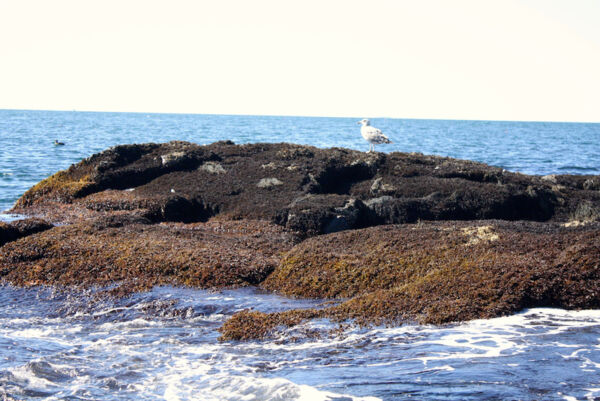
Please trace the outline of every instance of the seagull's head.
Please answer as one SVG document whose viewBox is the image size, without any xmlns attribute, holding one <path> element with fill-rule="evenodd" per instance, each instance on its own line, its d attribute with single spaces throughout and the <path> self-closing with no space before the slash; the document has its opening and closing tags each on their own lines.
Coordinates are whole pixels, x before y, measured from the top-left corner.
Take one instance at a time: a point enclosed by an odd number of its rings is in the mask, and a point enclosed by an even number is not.
<svg viewBox="0 0 600 401">
<path fill-rule="evenodd" d="M 363 119 L 359 121 L 358 120 L 357 124 L 360 124 L 364 126 L 368 126 L 370 125 L 370 121 L 367 119 Z"/>
</svg>

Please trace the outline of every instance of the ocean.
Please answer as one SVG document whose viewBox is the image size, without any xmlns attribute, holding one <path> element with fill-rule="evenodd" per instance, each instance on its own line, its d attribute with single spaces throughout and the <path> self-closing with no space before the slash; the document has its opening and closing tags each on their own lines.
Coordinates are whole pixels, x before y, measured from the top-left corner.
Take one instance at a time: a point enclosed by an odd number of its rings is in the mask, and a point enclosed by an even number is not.
<svg viewBox="0 0 600 401">
<path fill-rule="evenodd" d="M 22 289 L 0 285 L 0 400 L 337 400 L 569 400 L 600 399 L 600 310 L 574 311 L 541 308 L 526 310 L 513 316 L 448 325 L 354 328 L 332 334 L 329 321 L 319 320 L 281 332 L 277 340 L 219 343 L 217 328 L 234 312 L 251 307 L 265 312 L 320 305 L 321 300 L 288 299 L 252 288 L 220 292 L 164 287 L 117 301 L 96 298 L 93 291 L 67 292 L 51 288 Z M 120 144 L 183 140 L 203 144 L 229 139 L 236 143 L 283 142 L 367 150 L 369 145 L 360 137 L 357 118 L 297 117 L 34 111 L 0 110 L 0 211 L 7 210 L 31 186 L 55 172 L 109 147 Z M 371 123 L 392 138 L 393 144 L 378 146 L 379 151 L 419 152 L 474 160 L 528 174 L 600 174 L 600 124 L 524 122 L 424 120 L 373 118 Z M 307 338 L 300 333 L 312 329 L 321 336 Z M 9 220 L 15 217 L 0 213 L 0 219 Z M 63 141 L 66 146 L 53 146 L 54 140 Z"/>
</svg>

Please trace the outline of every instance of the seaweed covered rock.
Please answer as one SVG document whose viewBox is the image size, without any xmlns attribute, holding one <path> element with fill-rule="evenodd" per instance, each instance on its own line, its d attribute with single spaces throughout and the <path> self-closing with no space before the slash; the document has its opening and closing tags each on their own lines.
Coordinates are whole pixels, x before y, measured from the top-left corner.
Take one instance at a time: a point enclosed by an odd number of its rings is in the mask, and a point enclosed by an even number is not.
<svg viewBox="0 0 600 401">
<path fill-rule="evenodd" d="M 291 250 L 262 286 L 288 295 L 324 298 L 351 298 L 335 306 L 324 310 L 290 311 L 263 316 L 259 314 L 245 316 L 244 323 L 253 328 L 252 332 L 265 336 L 278 325 L 289 325 L 289 316 L 328 317 L 337 320 L 353 319 L 361 323 L 394 324 L 409 321 L 435 324 L 501 316 L 531 307 L 555 307 L 574 309 L 600 307 L 600 223 L 572 227 L 560 225 L 523 222 L 485 221 L 476 223 L 452 222 L 383 226 L 332 234 L 306 240 Z M 241 320 L 235 315 L 222 329 L 223 339 L 235 339 Z"/>
<path fill-rule="evenodd" d="M 57 227 L 7 244 L 0 249 L 0 278 L 19 285 L 102 286 L 122 284 L 121 292 L 137 291 L 161 284 L 179 285 L 209 288 L 235 287 L 259 284 L 276 267 L 282 254 L 292 246 L 292 236 L 280 227 L 263 221 L 235 221 L 186 224 L 176 223 L 151 224 L 146 218 L 123 215 L 107 217 L 75 224 Z"/>
<path fill-rule="evenodd" d="M 252 311 L 237 314 L 222 327 L 225 340 L 265 337 L 279 326 L 292 326 L 308 318 L 325 317 L 341 321 L 349 319 L 366 323 L 391 323 L 407 321 L 439 323 L 504 315 L 527 307 L 552 306 L 567 308 L 599 307 L 600 183 L 598 176 L 529 176 L 476 162 L 410 153 L 366 153 L 340 148 L 325 149 L 284 143 L 236 145 L 228 140 L 205 146 L 176 141 L 167 143 L 118 146 L 92 156 L 36 184 L 19 199 L 13 211 L 55 223 L 55 228 L 41 221 L 0 225 L 0 281 L 21 285 L 109 286 L 120 283 L 120 293 L 143 290 L 159 284 L 215 288 L 255 285 L 292 296 L 340 299 L 338 305 L 318 310 L 300 310 L 269 314 Z"/>
<path fill-rule="evenodd" d="M 94 217 L 98 214 L 123 211 L 143 214 L 154 222 L 167 221 L 200 222 L 215 216 L 228 219 L 261 219 L 275 222 L 305 237 L 344 230 L 387 224 L 409 223 L 421 220 L 467 220 L 490 219 L 546 221 L 566 221 L 576 219 L 597 220 L 600 215 L 600 192 L 595 188 L 597 178 L 590 176 L 555 176 L 548 178 L 522 175 L 479 163 L 442 157 L 400 153 L 366 153 L 340 148 L 326 149 L 288 144 L 257 144 L 237 145 L 227 141 L 204 146 L 183 142 L 118 146 L 93 156 L 37 184 L 20 199 L 15 210 L 22 213 L 39 214 L 58 221 L 73 221 L 71 210 L 78 208 L 79 214 Z M 66 210 L 56 205 L 71 205 Z"/>
<path fill-rule="evenodd" d="M 42 219 L 36 218 L 31 218 L 14 221 L 8 224 L 6 223 L 0 222 L 0 246 L 4 245 L 4 244 L 32 234 L 50 229 L 52 225 Z"/>
</svg>

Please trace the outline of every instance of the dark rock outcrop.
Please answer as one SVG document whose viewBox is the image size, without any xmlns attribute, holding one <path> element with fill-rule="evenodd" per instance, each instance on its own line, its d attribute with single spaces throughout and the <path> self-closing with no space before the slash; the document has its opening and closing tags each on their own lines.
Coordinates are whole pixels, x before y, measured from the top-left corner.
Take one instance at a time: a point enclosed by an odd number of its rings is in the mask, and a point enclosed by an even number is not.
<svg viewBox="0 0 600 401">
<path fill-rule="evenodd" d="M 15 221 L 8 224 L 6 223 L 0 222 L 0 247 L 6 243 L 14 241 L 18 239 L 29 235 L 47 230 L 53 227 L 52 225 L 42 219 L 34 218 L 29 218 Z"/>
<path fill-rule="evenodd" d="M 287 144 L 253 144 L 237 146 L 230 142 L 219 142 L 205 147 L 183 142 L 119 146 L 93 156 L 37 184 L 19 200 L 16 210 L 28 213 L 54 203 L 47 211 L 55 220 L 68 220 L 68 213 L 78 207 L 81 213 L 128 211 L 138 211 L 154 222 L 167 221 L 198 222 L 217 216 L 234 219 L 260 219 L 272 221 L 305 236 L 385 224 L 411 223 L 420 220 L 467 220 L 490 219 L 547 221 L 566 221 L 576 218 L 594 219 L 599 215 L 600 193 L 594 186 L 597 179 L 591 176 L 562 176 L 542 177 L 528 176 L 473 162 L 441 157 L 398 153 L 364 153 L 340 148 L 326 149 Z M 65 215 L 55 206 L 55 202 L 71 205 Z"/>
<path fill-rule="evenodd" d="M 236 315 L 222 328 L 225 340 L 266 336 L 278 325 L 290 326 L 315 316 L 369 323 L 395 323 L 408 320 L 435 323 L 504 315 L 526 307 L 553 306 L 568 308 L 600 307 L 600 189 L 598 176 L 529 176 L 470 161 L 406 153 L 364 153 L 341 148 L 326 149 L 288 144 L 258 144 L 238 145 L 225 141 L 203 146 L 183 142 L 119 146 L 93 156 L 35 185 L 18 201 L 14 211 L 57 223 L 56 227 L 40 225 L 40 230 L 19 230 L 17 222 L 0 228 L 0 280 L 17 284 L 100 285 L 121 284 L 116 292 L 126 293 L 164 284 L 217 288 L 252 285 L 294 296 L 345 299 L 339 305 L 319 310 L 300 310 L 274 314 L 247 311 Z"/>
</svg>

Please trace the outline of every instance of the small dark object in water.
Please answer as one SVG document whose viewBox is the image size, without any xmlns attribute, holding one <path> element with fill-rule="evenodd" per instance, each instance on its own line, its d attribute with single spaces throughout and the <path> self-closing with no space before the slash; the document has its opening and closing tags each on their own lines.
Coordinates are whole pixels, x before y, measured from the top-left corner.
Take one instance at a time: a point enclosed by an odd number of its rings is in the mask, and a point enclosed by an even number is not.
<svg viewBox="0 0 600 401">
<path fill-rule="evenodd" d="M 54 145 L 58 146 L 62 146 L 66 144 L 62 142 L 60 142 L 57 140 L 55 140 L 54 143 Z"/>
</svg>

